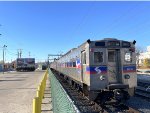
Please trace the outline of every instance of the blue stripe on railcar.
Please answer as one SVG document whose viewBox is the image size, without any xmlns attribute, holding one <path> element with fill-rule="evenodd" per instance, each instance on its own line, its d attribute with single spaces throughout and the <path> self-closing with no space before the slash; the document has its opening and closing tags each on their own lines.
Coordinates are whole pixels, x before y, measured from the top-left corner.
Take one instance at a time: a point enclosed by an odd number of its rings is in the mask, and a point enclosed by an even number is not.
<svg viewBox="0 0 150 113">
<path fill-rule="evenodd" d="M 102 73 L 103 74 L 107 73 L 107 66 L 101 66 L 93 67 L 87 66 L 86 69 L 86 74 L 101 74 Z"/>
<path fill-rule="evenodd" d="M 132 72 L 136 72 L 136 66 L 135 65 L 133 66 L 123 66 L 123 72 L 126 73 Z"/>
</svg>

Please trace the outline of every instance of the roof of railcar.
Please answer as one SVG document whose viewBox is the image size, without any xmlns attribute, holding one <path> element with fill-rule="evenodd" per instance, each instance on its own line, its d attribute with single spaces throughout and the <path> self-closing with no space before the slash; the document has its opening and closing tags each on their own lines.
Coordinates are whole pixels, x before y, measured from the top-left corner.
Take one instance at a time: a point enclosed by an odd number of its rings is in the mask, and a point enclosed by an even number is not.
<svg viewBox="0 0 150 113">
<path fill-rule="evenodd" d="M 73 48 L 66 53 L 59 58 L 61 58 L 65 56 L 78 48 L 83 47 L 81 46 L 86 46 L 84 45 L 92 42 L 106 41 L 124 41 L 126 40 L 119 40 L 116 38 L 104 38 L 104 39 L 92 41 L 89 39 L 85 42 L 80 45 L 76 48 Z M 129 41 L 125 41 L 127 42 L 129 42 Z"/>
</svg>

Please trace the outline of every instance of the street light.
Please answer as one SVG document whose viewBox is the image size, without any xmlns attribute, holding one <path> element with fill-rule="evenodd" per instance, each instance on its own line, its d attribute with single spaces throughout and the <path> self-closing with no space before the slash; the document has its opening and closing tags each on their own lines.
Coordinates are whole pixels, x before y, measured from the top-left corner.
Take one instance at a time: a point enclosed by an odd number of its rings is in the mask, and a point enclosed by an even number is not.
<svg viewBox="0 0 150 113">
<path fill-rule="evenodd" d="M 3 47 L 3 75 L 4 73 L 4 51 L 7 46 L 5 44 Z"/>
</svg>

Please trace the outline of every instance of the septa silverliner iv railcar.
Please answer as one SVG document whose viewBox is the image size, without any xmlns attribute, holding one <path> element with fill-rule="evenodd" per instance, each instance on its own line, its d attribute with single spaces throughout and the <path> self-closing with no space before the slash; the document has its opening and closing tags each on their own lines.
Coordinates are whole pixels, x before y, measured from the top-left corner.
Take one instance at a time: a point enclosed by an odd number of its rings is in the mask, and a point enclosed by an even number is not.
<svg viewBox="0 0 150 113">
<path fill-rule="evenodd" d="M 105 98 L 104 102 L 105 101 L 109 100 L 110 98 L 114 98 L 118 100 L 126 99 L 130 96 L 134 95 L 135 88 L 137 85 L 136 65 L 136 61 L 135 46 L 136 41 L 130 42 L 116 39 L 108 38 L 104 38 L 106 39 L 96 41 L 92 41 L 88 40 L 84 43 L 78 47 L 71 50 L 58 59 L 51 63 L 50 68 L 57 71 L 70 81 L 70 84 L 75 86 L 81 89 L 87 97 L 91 100 L 95 100 L 100 94 L 103 99 Z"/>
</svg>

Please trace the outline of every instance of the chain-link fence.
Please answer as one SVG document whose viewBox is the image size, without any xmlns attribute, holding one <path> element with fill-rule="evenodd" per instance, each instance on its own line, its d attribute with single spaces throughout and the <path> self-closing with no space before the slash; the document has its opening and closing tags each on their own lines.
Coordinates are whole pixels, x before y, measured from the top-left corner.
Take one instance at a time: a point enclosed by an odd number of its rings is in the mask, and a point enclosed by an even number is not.
<svg viewBox="0 0 150 113">
<path fill-rule="evenodd" d="M 51 89 L 52 102 L 53 110 L 54 113 L 79 113 L 79 111 L 76 107 L 73 102 L 67 94 L 65 90 L 64 90 L 62 86 L 51 71 L 49 68 L 49 74 Z"/>
</svg>

